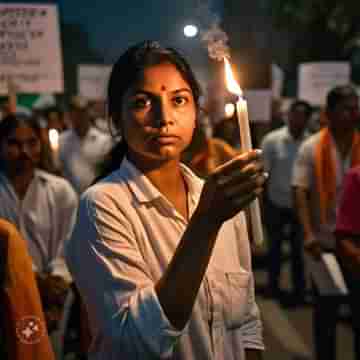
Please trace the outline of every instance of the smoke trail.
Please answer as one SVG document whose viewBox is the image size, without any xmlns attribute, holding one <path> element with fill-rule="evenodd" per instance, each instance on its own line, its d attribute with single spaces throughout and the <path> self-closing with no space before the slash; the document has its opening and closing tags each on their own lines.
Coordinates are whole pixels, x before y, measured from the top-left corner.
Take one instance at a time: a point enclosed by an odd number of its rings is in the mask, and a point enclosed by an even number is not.
<svg viewBox="0 0 360 360">
<path fill-rule="evenodd" d="M 228 44 L 229 37 L 222 28 L 220 24 L 221 22 L 220 16 L 212 11 L 210 2 L 206 0 L 198 0 L 198 4 L 195 11 L 195 15 L 199 22 L 201 29 L 201 42 L 206 46 L 210 58 L 220 61 L 225 57 L 230 57 L 230 50 Z"/>
</svg>

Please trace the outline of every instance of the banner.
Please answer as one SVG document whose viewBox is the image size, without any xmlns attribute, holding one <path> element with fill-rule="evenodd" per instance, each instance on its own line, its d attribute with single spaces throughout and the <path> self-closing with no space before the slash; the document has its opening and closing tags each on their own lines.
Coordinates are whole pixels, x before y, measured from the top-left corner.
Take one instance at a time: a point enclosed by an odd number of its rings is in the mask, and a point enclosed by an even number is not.
<svg viewBox="0 0 360 360">
<path fill-rule="evenodd" d="M 106 94 L 108 81 L 112 67 L 107 65 L 79 65 L 78 70 L 78 91 L 80 95 L 93 100 L 103 100 L 106 98 Z"/>
<path fill-rule="evenodd" d="M 14 84 L 18 93 L 58 93 L 63 92 L 64 88 L 63 81 L 63 70 L 62 57 L 58 19 L 58 13 L 56 5 L 14 4 L 0 4 L 0 94 L 7 94 L 8 89 L 7 85 L 9 76 Z"/>
<path fill-rule="evenodd" d="M 336 86 L 341 85 L 349 84 L 350 80 L 350 64 L 346 62 L 319 62 L 317 63 L 308 63 L 300 64 L 298 71 L 298 98 L 309 102 L 314 105 L 325 105 L 326 101 L 326 96 L 330 89 Z"/>
</svg>

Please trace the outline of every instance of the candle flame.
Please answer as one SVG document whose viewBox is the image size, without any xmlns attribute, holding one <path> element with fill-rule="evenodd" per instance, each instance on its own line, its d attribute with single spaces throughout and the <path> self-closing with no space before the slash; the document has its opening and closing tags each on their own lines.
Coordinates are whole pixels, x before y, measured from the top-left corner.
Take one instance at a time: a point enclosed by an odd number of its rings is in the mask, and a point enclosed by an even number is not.
<svg viewBox="0 0 360 360">
<path fill-rule="evenodd" d="M 52 129 L 49 130 L 49 137 L 50 145 L 52 149 L 53 150 L 57 150 L 59 147 L 59 134 L 58 130 L 52 128 Z"/>
<path fill-rule="evenodd" d="M 233 74 L 229 60 L 225 57 L 224 56 L 225 74 L 227 88 L 230 92 L 240 97 L 242 96 L 242 91 L 239 85 L 236 81 Z"/>
</svg>

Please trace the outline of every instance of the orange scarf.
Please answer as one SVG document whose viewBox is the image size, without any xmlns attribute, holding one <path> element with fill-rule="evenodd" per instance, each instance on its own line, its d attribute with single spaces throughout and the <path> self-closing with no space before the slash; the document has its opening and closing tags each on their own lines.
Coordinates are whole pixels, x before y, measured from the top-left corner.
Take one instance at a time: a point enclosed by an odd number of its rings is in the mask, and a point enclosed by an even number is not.
<svg viewBox="0 0 360 360">
<path fill-rule="evenodd" d="M 26 243 L 13 225 L 1 219 L 0 220 L 0 255 L 3 275 L 2 294 L 2 311 L 3 315 L 2 319 L 4 322 L 0 325 L 4 328 L 6 348 L 10 360 L 56 360 L 48 336 L 39 293 L 32 268 L 32 261 L 27 250 Z M 28 329 L 32 330 L 32 334 L 27 333 Z"/>
<path fill-rule="evenodd" d="M 320 204 L 320 219 L 322 224 L 325 224 L 328 211 L 331 207 L 335 206 L 336 194 L 336 163 L 334 158 L 333 160 L 333 154 L 332 150 L 333 146 L 330 132 L 327 127 L 320 131 L 320 140 L 315 148 L 315 173 Z M 351 167 L 360 163 L 360 134 L 355 131 L 353 138 L 351 153 Z"/>
</svg>

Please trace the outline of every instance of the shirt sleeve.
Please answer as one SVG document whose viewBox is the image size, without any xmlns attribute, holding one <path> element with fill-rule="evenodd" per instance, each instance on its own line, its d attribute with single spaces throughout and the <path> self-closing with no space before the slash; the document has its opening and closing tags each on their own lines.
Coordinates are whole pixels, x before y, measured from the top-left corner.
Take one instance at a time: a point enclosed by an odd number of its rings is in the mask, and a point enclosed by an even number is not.
<svg viewBox="0 0 360 360">
<path fill-rule="evenodd" d="M 292 186 L 297 187 L 306 188 L 304 189 L 309 189 L 311 180 L 312 158 L 312 148 L 309 142 L 305 141 L 301 146 L 295 160 L 292 175 Z"/>
<path fill-rule="evenodd" d="M 360 223 L 359 219 L 360 205 L 360 166 L 349 171 L 345 178 L 344 182 L 342 195 L 337 213 L 336 232 L 342 232 L 347 233 L 353 235 L 360 235 Z"/>
<path fill-rule="evenodd" d="M 65 182 L 57 188 L 56 204 L 55 208 L 57 209 L 56 219 L 57 229 L 54 229 L 57 238 L 56 241 L 57 247 L 55 250 L 56 256 L 51 260 L 50 265 L 51 270 L 54 275 L 58 275 L 62 277 L 67 281 L 71 281 L 71 276 L 66 265 L 64 255 L 64 245 L 69 239 L 73 230 L 74 225 L 76 218 L 76 214 L 78 206 L 78 197 L 69 183 Z"/>
<path fill-rule="evenodd" d="M 264 350 L 263 330 L 262 323 L 260 316 L 260 312 L 257 304 L 255 300 L 254 279 L 251 275 L 249 284 L 250 288 L 249 290 L 250 296 L 250 304 L 248 313 L 246 314 L 244 322 L 241 329 L 242 333 L 243 344 L 245 349 L 253 349 Z"/>
<path fill-rule="evenodd" d="M 90 317 L 90 322 L 97 327 L 97 335 L 114 357 L 124 358 L 169 358 L 178 339 L 182 333 L 174 328 L 166 317 L 158 300 L 154 287 L 154 283 L 146 264 L 138 248 L 136 237 L 140 236 L 131 222 L 126 208 L 113 200 L 111 194 L 102 194 L 93 198 L 85 196 L 81 201 L 77 221 L 72 238 L 67 247 L 66 254 L 68 265 L 87 307 Z"/>
<path fill-rule="evenodd" d="M 272 167 L 273 157 L 273 148 L 272 143 L 270 140 L 269 136 L 265 136 L 261 144 L 261 150 L 263 151 L 263 155 L 264 169 L 266 172 L 270 173 L 271 167 Z"/>
<path fill-rule="evenodd" d="M 241 324 L 241 329 L 240 329 L 243 343 L 245 348 L 262 350 L 264 347 L 263 331 L 262 322 L 259 309 L 257 303 L 256 304 L 255 291 L 254 278 L 251 263 L 251 252 L 248 239 L 247 241 L 238 241 L 238 255 L 243 268 L 250 273 L 248 285 L 248 290 L 247 311 L 244 315 L 244 319 Z M 238 239 L 244 239 L 244 232 L 246 232 L 246 222 L 244 213 L 240 213 L 235 219 L 235 229 Z"/>
</svg>

